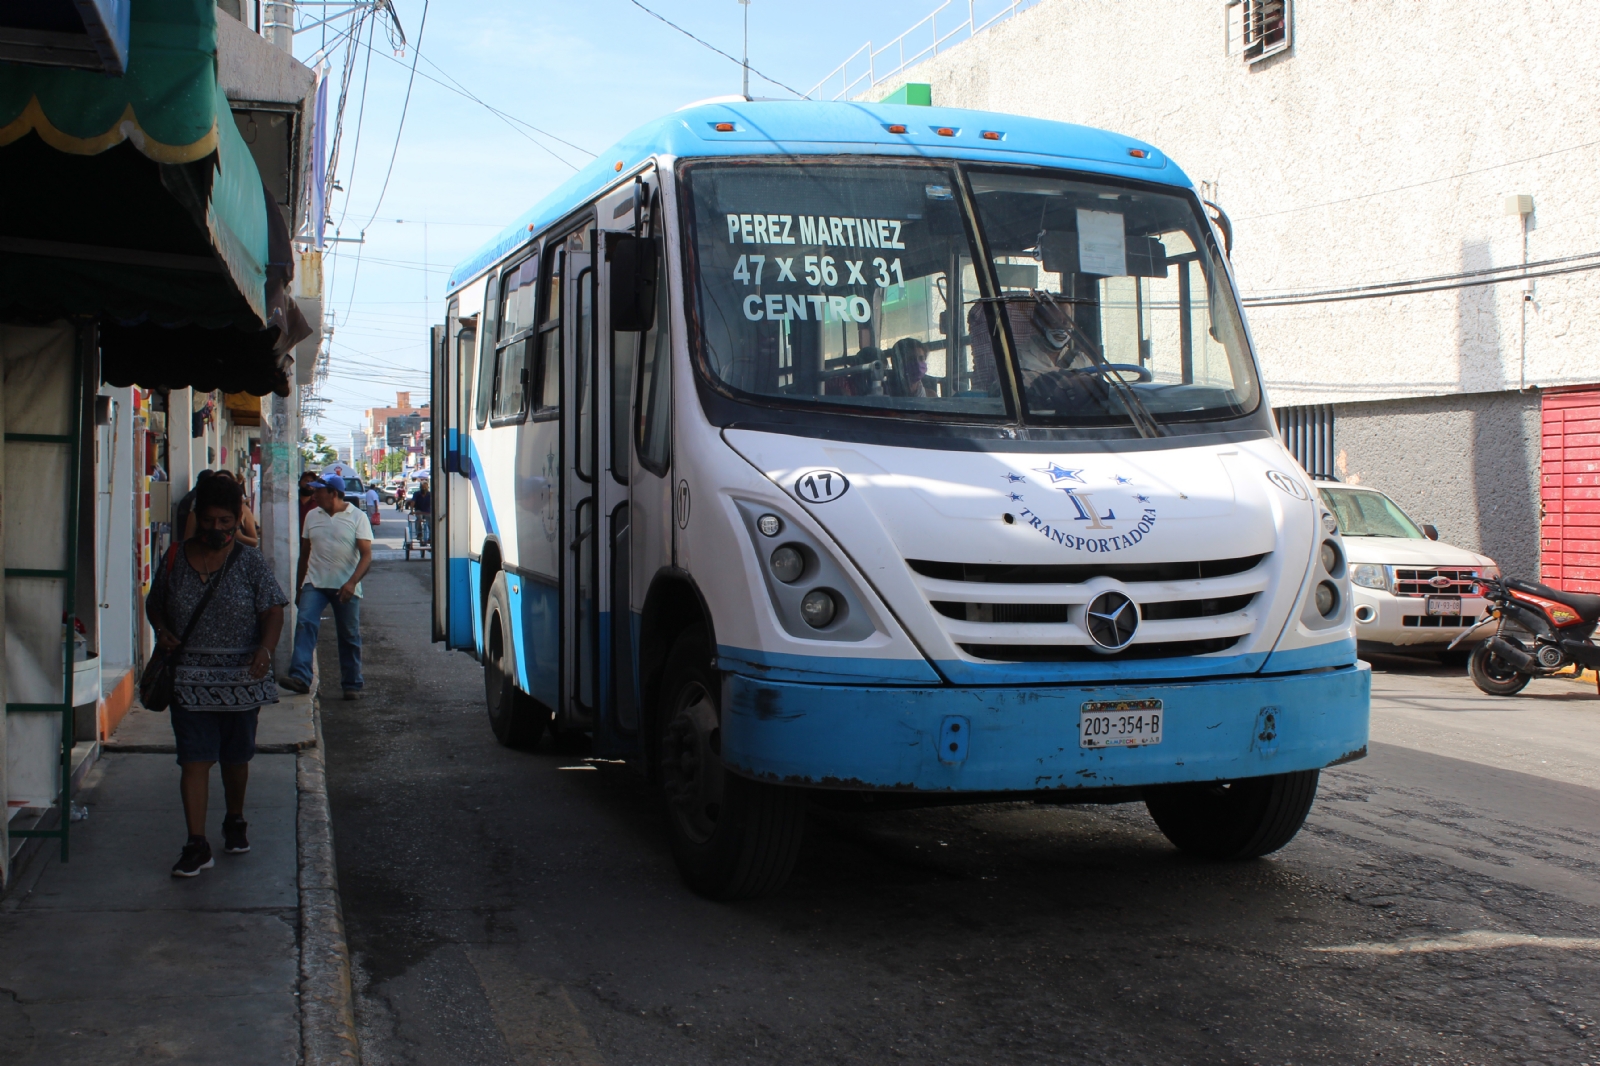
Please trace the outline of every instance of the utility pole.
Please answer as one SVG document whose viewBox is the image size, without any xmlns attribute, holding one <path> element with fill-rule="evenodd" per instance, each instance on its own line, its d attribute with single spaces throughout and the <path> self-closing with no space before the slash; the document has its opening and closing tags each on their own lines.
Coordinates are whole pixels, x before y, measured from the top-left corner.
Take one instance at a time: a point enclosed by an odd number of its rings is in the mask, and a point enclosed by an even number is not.
<svg viewBox="0 0 1600 1066">
<path fill-rule="evenodd" d="M 744 9 L 744 42 L 743 55 L 742 94 L 746 100 L 750 100 L 748 51 L 748 23 L 750 0 L 737 0 Z"/>
</svg>

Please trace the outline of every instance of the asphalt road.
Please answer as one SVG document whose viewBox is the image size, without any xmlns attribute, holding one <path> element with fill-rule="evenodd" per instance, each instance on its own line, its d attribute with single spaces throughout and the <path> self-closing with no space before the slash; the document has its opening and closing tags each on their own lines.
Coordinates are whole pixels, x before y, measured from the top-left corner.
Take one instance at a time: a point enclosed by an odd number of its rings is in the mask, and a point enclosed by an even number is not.
<svg viewBox="0 0 1600 1066">
<path fill-rule="evenodd" d="M 483 714 L 481 672 L 473 659 L 428 643 L 428 566 L 389 560 L 375 565 L 364 609 L 367 698 L 339 702 L 331 622 L 324 627 L 324 725 L 343 905 L 356 966 L 358 1019 L 367 1064 L 942 1063 L 1600 1063 L 1600 797 L 1562 732 L 1600 743 L 1600 698 L 1563 681 L 1538 682 L 1525 698 L 1478 704 L 1461 677 L 1409 663 L 1378 674 L 1372 757 L 1327 773 L 1307 829 L 1281 853 L 1253 863 L 1214 865 L 1181 858 L 1140 807 L 1050 807 L 1019 804 L 814 818 L 791 886 L 775 899 L 727 906 L 698 899 L 678 882 L 651 794 L 625 767 L 585 762 L 580 752 L 516 752 L 496 745 Z"/>
</svg>

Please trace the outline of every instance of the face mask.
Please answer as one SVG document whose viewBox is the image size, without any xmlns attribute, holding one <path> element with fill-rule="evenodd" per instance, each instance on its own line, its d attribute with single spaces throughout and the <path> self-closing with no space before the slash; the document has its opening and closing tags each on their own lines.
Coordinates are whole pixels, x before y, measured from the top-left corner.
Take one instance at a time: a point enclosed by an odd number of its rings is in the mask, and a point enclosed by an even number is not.
<svg viewBox="0 0 1600 1066">
<path fill-rule="evenodd" d="M 218 550 L 227 546 L 234 540 L 235 530 L 206 529 L 201 532 L 202 539 L 208 548 Z"/>
</svg>

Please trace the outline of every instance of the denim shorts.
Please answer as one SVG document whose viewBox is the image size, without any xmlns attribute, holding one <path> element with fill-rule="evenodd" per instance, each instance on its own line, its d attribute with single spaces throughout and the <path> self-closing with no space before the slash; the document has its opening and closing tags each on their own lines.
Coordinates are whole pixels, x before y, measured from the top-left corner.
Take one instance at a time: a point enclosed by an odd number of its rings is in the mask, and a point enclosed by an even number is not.
<svg viewBox="0 0 1600 1066">
<path fill-rule="evenodd" d="M 242 711 L 187 710 L 174 705 L 169 711 L 174 732 L 178 764 L 219 762 L 229 765 L 248 763 L 255 753 L 255 741 L 259 708 Z"/>
</svg>

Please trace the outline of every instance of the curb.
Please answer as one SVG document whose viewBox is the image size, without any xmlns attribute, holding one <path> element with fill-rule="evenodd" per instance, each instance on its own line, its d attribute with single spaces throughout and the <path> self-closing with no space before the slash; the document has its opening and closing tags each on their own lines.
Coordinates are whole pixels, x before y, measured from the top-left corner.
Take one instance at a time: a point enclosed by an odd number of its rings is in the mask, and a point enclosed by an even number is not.
<svg viewBox="0 0 1600 1066">
<path fill-rule="evenodd" d="M 338 890 L 330 810 L 326 787 L 324 747 L 319 698 L 313 697 L 314 745 L 297 753 L 298 814 L 297 819 L 300 921 L 300 1021 L 303 1064 L 310 1066 L 362 1063 L 361 1049 L 354 1021 L 350 959 Z"/>
</svg>

